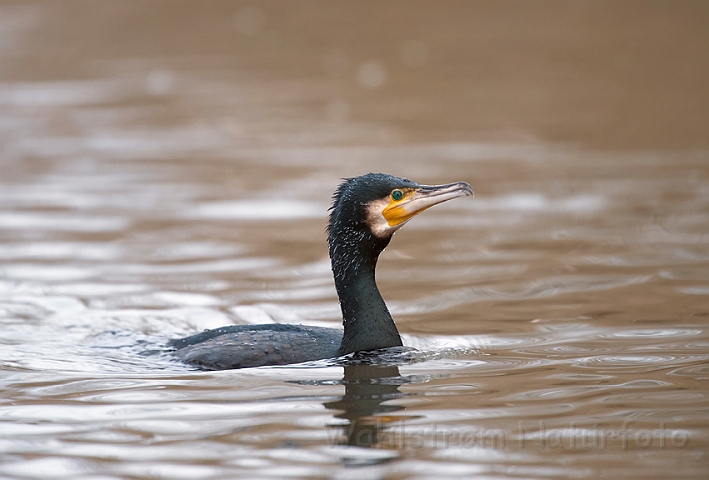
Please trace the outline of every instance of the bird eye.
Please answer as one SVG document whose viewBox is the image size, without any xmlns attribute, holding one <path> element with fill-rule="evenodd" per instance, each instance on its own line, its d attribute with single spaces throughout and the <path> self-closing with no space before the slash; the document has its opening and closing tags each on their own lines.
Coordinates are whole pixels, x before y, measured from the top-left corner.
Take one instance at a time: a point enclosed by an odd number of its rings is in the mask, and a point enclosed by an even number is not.
<svg viewBox="0 0 709 480">
<path fill-rule="evenodd" d="M 392 191 L 391 196 L 392 200 L 397 201 L 402 199 L 404 195 L 402 191 L 398 189 L 396 189 Z"/>
</svg>

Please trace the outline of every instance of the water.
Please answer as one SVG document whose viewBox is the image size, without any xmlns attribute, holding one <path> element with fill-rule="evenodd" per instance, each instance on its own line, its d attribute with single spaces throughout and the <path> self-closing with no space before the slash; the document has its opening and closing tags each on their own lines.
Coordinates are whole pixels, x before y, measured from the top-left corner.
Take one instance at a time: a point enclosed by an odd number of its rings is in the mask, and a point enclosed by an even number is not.
<svg viewBox="0 0 709 480">
<path fill-rule="evenodd" d="M 707 11 L 702 4 L 596 7 L 580 2 L 517 7 L 470 4 L 419 4 L 409 10 L 394 2 L 361 7 L 311 3 L 298 10 L 289 3 L 119 4 L 90 8 L 79 2 L 0 5 L 0 478 L 599 478 L 707 478 L 709 437 L 709 156 L 706 147 L 706 64 L 698 56 L 706 44 Z M 418 350 L 347 363 L 328 361 L 239 371 L 199 372 L 170 359 L 164 340 L 227 324 L 272 322 L 338 326 L 340 317 L 326 252 L 324 229 L 330 196 L 341 177 L 382 170 L 424 183 L 470 181 L 477 195 L 435 207 L 406 224 L 381 257 L 377 280 L 408 346 Z M 509 43 L 498 39 L 495 27 L 510 32 Z M 592 63 L 599 51 L 617 57 Z M 626 18 L 634 18 L 631 30 L 617 27 Z M 400 16 L 398 27 L 382 27 Z"/>
</svg>

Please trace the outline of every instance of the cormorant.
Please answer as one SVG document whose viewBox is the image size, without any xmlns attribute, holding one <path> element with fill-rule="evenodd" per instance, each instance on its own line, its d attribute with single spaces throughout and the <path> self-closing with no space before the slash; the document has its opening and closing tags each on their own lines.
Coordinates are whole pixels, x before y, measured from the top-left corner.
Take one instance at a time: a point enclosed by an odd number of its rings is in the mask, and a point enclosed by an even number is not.
<svg viewBox="0 0 709 480">
<path fill-rule="evenodd" d="M 460 196 L 474 195 L 471 187 L 466 181 L 432 186 L 418 184 L 410 180 L 380 173 L 370 173 L 359 177 L 344 179 L 334 194 L 327 228 L 330 259 L 337 293 L 342 311 L 344 331 L 338 329 L 287 324 L 233 325 L 206 331 L 186 338 L 171 340 L 169 344 L 176 349 L 173 354 L 184 362 L 209 370 L 217 370 L 297 363 L 337 357 L 355 352 L 402 346 L 400 335 L 375 282 L 375 268 L 379 255 L 389 243 L 393 234 L 414 216 L 432 206 Z"/>
</svg>

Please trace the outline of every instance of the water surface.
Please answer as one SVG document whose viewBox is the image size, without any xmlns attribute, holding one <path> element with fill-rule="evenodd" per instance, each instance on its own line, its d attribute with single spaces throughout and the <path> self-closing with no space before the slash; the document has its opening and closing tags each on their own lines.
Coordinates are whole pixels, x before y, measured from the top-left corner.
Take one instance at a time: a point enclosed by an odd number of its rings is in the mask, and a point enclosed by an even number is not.
<svg viewBox="0 0 709 480">
<path fill-rule="evenodd" d="M 2 478 L 337 478 L 705 478 L 709 463 L 709 156 L 706 143 L 706 8 L 700 3 L 605 4 L 599 7 L 583 2 L 519 4 L 436 3 L 281 3 L 123 3 L 41 2 L 0 5 L 0 470 Z M 340 315 L 327 257 L 324 229 L 331 194 L 341 178 L 379 170 L 427 183 L 470 181 L 477 195 L 434 207 L 399 231 L 379 261 L 378 282 L 412 355 L 218 372 L 201 372 L 171 360 L 164 340 L 230 324 L 278 322 L 338 327 Z"/>
</svg>

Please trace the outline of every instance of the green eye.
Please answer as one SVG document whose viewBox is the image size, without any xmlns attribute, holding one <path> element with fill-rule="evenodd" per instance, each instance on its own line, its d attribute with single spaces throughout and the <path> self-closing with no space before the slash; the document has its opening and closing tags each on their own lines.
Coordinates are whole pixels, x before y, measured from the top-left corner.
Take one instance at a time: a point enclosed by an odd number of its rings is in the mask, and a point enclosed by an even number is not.
<svg viewBox="0 0 709 480">
<path fill-rule="evenodd" d="M 397 201 L 402 199 L 404 195 L 402 191 L 398 189 L 396 189 L 392 191 L 391 196 L 392 200 Z"/>
</svg>

